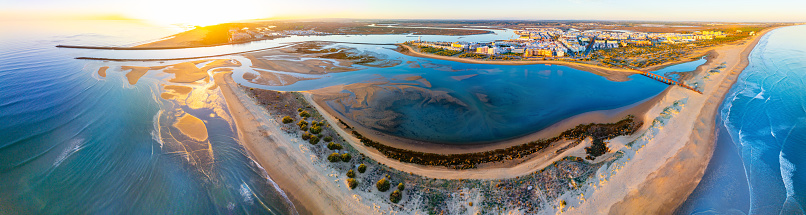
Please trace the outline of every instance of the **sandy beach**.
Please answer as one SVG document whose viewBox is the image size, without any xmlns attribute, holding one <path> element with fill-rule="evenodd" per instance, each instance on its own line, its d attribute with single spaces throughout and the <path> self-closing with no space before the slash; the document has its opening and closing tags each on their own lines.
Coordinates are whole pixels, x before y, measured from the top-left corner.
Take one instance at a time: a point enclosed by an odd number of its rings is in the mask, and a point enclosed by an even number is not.
<svg viewBox="0 0 806 215">
<path fill-rule="evenodd" d="M 596 188 L 596 192 L 583 198 L 597 200 L 580 205 L 568 212 L 584 214 L 670 214 L 685 201 L 687 196 L 695 189 L 702 177 L 713 153 L 715 144 L 715 114 L 725 96 L 739 75 L 748 64 L 748 56 L 763 35 L 774 29 L 765 29 L 750 41 L 719 47 L 713 50 L 717 56 L 698 69 L 695 74 L 701 75 L 708 69 L 713 68 L 724 62 L 727 67 L 721 72 L 711 76 L 704 83 L 703 96 L 681 88 L 673 88 L 667 97 L 647 114 L 656 115 L 667 104 L 679 98 L 688 98 L 686 106 L 664 126 L 663 130 L 634 155 L 631 161 L 624 164 L 615 175 L 611 175 L 601 187 Z"/>
</svg>

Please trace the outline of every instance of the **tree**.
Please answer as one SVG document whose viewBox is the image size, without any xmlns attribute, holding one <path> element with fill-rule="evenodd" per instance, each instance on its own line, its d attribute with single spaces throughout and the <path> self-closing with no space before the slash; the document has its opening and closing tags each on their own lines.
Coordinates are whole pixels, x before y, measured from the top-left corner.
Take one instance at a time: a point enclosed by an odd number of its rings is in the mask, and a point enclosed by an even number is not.
<svg viewBox="0 0 806 215">
<path fill-rule="evenodd" d="M 346 181 L 348 186 L 350 189 L 355 189 L 353 188 L 357 187 L 358 183 L 357 183 L 356 179 L 352 178 L 348 178 Z"/>
<path fill-rule="evenodd" d="M 390 187 L 390 184 L 388 180 L 384 177 L 385 178 L 380 179 L 376 184 L 377 189 L 382 192 L 388 191 Z"/>
<path fill-rule="evenodd" d="M 349 162 L 351 159 L 351 155 L 349 153 L 345 153 L 341 155 L 341 158 L 343 162 Z"/>
<path fill-rule="evenodd" d="M 339 154 L 334 152 L 335 153 L 330 154 L 327 158 L 330 162 L 336 162 L 340 161 L 340 156 Z"/>
<path fill-rule="evenodd" d="M 399 183 L 397 187 L 399 191 L 400 189 L 401 191 L 405 189 L 405 187 L 403 183 L 401 183 L 403 182 Z"/>
<path fill-rule="evenodd" d="M 286 124 L 293 122 L 293 119 L 289 116 L 285 116 L 282 120 L 283 123 Z"/>
<path fill-rule="evenodd" d="M 355 172 L 351 169 L 347 171 L 346 176 L 350 178 L 354 178 L 355 176 Z"/>
<path fill-rule="evenodd" d="M 367 167 L 366 166 L 365 164 L 360 164 L 357 169 L 359 173 L 363 173 L 365 172 Z"/>
<path fill-rule="evenodd" d="M 390 201 L 394 203 L 398 203 L 402 198 L 401 192 L 398 190 L 394 190 L 390 195 Z"/>
<path fill-rule="evenodd" d="M 314 144 L 314 145 L 318 143 L 319 141 L 319 137 L 315 136 L 311 136 L 311 137 L 309 141 L 310 144 Z"/>
</svg>

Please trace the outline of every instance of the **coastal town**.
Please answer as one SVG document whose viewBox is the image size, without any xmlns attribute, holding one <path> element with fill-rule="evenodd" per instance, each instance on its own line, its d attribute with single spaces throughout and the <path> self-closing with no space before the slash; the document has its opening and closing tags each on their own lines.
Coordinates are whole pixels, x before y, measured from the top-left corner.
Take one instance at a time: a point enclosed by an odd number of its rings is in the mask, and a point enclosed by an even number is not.
<svg viewBox="0 0 806 215">
<path fill-rule="evenodd" d="M 655 33 L 620 31 L 612 31 L 592 30 L 582 31 L 575 29 L 564 30 L 556 28 L 534 28 L 514 31 L 520 37 L 513 39 L 482 43 L 457 41 L 453 42 L 438 42 L 417 40 L 406 42 L 410 45 L 443 49 L 433 53 L 440 55 L 451 56 L 455 54 L 464 53 L 459 57 L 488 57 L 492 58 L 504 56 L 514 59 L 555 58 L 583 59 L 593 51 L 624 47 L 645 47 L 657 44 L 681 44 L 713 39 L 727 38 L 731 33 L 720 31 L 697 31 L 689 33 Z M 743 33 L 740 29 L 733 33 Z M 748 34 L 754 35 L 755 31 Z"/>
</svg>

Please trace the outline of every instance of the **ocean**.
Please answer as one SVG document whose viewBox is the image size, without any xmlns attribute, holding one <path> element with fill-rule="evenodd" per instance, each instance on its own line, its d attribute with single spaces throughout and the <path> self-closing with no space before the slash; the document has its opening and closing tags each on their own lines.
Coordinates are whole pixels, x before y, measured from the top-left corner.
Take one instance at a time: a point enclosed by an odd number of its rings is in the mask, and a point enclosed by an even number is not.
<svg viewBox="0 0 806 215">
<path fill-rule="evenodd" d="M 677 214 L 805 214 L 803 206 L 806 201 L 806 173 L 802 169 L 806 163 L 806 157 L 800 155 L 806 148 L 806 75 L 806 43 L 802 40 L 806 32 L 806 26 L 794 26 L 775 30 L 764 36 L 749 56 L 750 64 L 739 76 L 736 84 L 731 88 L 721 106 L 717 123 L 717 143 L 713 158 L 709 164 L 703 179 L 687 201 L 677 210 Z"/>
</svg>

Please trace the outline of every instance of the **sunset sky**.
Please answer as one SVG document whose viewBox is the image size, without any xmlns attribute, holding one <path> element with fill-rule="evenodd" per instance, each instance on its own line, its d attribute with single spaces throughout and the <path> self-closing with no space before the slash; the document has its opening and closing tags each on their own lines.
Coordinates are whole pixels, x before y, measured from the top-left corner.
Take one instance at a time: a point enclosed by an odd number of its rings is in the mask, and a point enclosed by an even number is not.
<svg viewBox="0 0 806 215">
<path fill-rule="evenodd" d="M 123 17 L 165 23 L 208 24 L 247 19 L 272 18 L 348 18 L 371 19 L 516 19 L 539 20 L 637 20 L 660 21 L 771 21 L 806 22 L 806 14 L 802 10 L 806 5 L 806 0 L 690 0 L 666 1 L 628 0 L 532 0 L 494 1 L 464 0 L 342 0 L 338 1 L 314 0 L 275 1 L 259 0 L 233 0 L 221 1 L 199 0 L 149 0 L 127 1 L 92 0 L 0 0 L 0 19 L 39 19 L 68 17 L 89 18 L 118 18 Z"/>
</svg>

